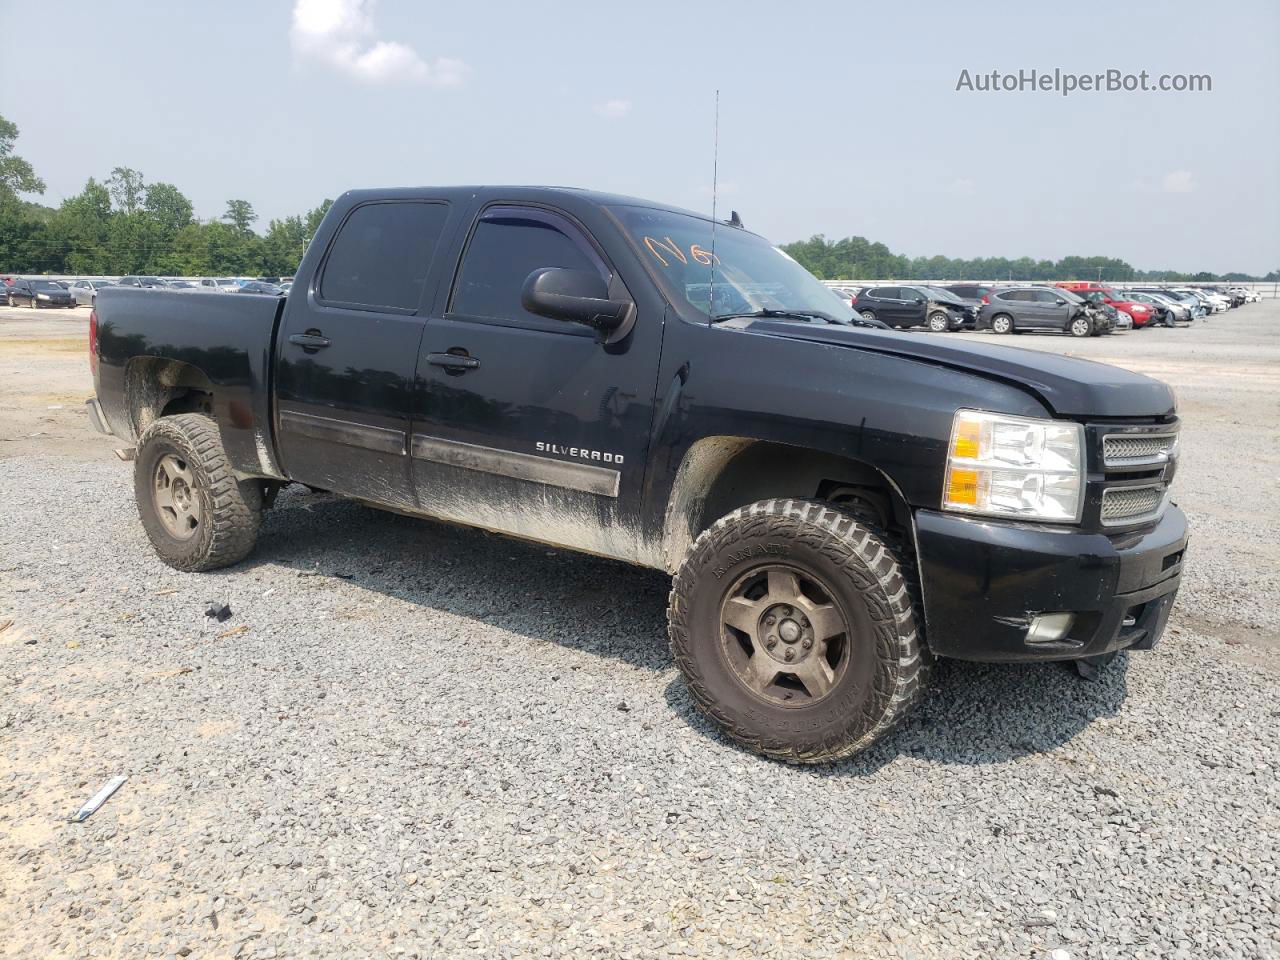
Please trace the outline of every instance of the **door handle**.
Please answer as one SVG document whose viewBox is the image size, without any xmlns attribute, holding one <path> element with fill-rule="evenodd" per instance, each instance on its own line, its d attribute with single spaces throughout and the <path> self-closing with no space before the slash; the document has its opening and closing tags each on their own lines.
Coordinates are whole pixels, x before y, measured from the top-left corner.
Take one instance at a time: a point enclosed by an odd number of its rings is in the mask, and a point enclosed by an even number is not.
<svg viewBox="0 0 1280 960">
<path fill-rule="evenodd" d="M 448 353 L 429 353 L 426 358 L 429 364 L 446 368 L 447 370 L 460 371 L 478 368 L 480 364 L 479 359 L 471 356 Z"/>
<path fill-rule="evenodd" d="M 289 342 L 302 347 L 308 351 L 313 351 L 331 346 L 331 340 L 321 335 L 317 331 L 300 334 L 294 334 L 289 336 Z"/>
</svg>

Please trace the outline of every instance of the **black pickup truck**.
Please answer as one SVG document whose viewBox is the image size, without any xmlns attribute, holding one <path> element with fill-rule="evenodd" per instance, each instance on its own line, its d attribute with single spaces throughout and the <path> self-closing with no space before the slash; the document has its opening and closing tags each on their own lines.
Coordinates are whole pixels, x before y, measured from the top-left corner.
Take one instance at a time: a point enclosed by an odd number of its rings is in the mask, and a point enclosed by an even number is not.
<svg viewBox="0 0 1280 960">
<path fill-rule="evenodd" d="M 253 549 L 261 514 L 283 485 L 294 481 L 387 509 L 452 521 L 671 572 L 670 645 L 697 704 L 734 739 L 768 755 L 800 762 L 832 761 L 875 743 L 922 694 L 934 656 L 991 661 L 1090 660 L 1155 644 L 1180 583 L 1188 526 L 1169 498 L 1180 425 L 1166 384 L 1109 366 L 1037 352 L 895 331 L 860 317 L 779 249 L 741 226 L 630 198 L 564 188 L 454 188 L 350 191 L 335 203 L 310 245 L 289 296 L 218 297 L 112 287 L 100 291 L 89 338 L 96 393 L 89 406 L 95 426 L 125 441 L 142 525 L 163 561 L 187 571 L 235 564 Z"/>
</svg>

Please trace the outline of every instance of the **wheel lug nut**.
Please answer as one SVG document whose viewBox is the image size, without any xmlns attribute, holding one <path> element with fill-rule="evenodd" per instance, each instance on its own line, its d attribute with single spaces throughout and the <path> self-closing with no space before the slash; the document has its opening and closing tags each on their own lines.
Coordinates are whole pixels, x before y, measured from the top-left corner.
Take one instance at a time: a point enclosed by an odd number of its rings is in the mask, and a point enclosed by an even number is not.
<svg viewBox="0 0 1280 960">
<path fill-rule="evenodd" d="M 765 621 L 767 625 L 772 626 L 776 622 L 776 618 L 771 615 L 767 617 Z"/>
<path fill-rule="evenodd" d="M 776 645 L 777 642 L 775 637 L 769 637 L 766 641 L 766 645 L 768 649 L 773 649 Z"/>
<path fill-rule="evenodd" d="M 795 653 L 794 648 L 788 648 L 785 652 L 785 658 L 787 661 L 791 661 L 795 658 Z"/>
<path fill-rule="evenodd" d="M 806 637 L 803 641 L 802 646 L 806 649 L 810 649 L 813 644 L 812 640 Z"/>
</svg>

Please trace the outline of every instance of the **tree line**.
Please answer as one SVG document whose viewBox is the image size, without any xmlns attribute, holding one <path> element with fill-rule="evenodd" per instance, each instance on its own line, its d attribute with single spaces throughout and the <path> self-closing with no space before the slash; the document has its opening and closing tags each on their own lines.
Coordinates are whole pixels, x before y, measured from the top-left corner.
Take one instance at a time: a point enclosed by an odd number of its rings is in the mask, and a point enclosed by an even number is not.
<svg viewBox="0 0 1280 960">
<path fill-rule="evenodd" d="M 1192 273 L 1170 270 L 1138 270 L 1123 260 L 1100 256 L 1068 256 L 1056 261 L 997 257 L 966 259 L 941 256 L 913 257 L 893 253 L 882 243 L 873 243 L 862 237 L 850 237 L 831 242 L 821 234 L 783 246 L 783 250 L 822 280 L 896 279 L 901 280 L 971 279 L 1025 281 L 1080 280 L 1120 282 L 1132 280 L 1209 282 L 1214 281 L 1280 281 L 1280 270 L 1274 270 L 1262 277 L 1236 272 L 1220 274 L 1204 271 Z"/>
<path fill-rule="evenodd" d="M 221 217 L 205 221 L 196 220 L 190 200 L 173 184 L 147 181 L 139 170 L 118 166 L 102 181 L 90 177 L 82 191 L 54 208 L 22 199 L 22 195 L 43 194 L 45 186 L 30 164 L 14 152 L 19 128 L 0 115 L 0 271 L 31 274 L 123 275 L 127 274 L 194 275 L 292 275 L 332 200 L 326 200 L 305 214 L 270 220 L 262 235 L 253 229 L 258 218 L 248 200 L 231 199 Z M 832 241 L 819 234 L 781 248 L 822 280 L 888 279 L 1095 280 L 1280 281 L 1280 269 L 1260 278 L 1241 273 L 1141 271 L 1116 258 L 1069 256 L 1057 261 L 998 258 L 957 259 L 940 256 L 910 258 L 858 236 Z"/>
<path fill-rule="evenodd" d="M 0 272 L 32 274 L 124 275 L 129 274 L 190 275 L 292 275 L 332 200 L 326 200 L 305 214 L 270 220 L 263 234 L 253 228 L 258 219 L 249 200 L 229 199 L 222 217 L 206 221 L 196 220 L 190 200 L 172 183 L 146 181 L 142 171 L 118 166 L 103 180 L 90 177 L 82 191 L 54 208 L 22 199 L 22 194 L 42 194 L 46 186 L 31 165 L 13 151 L 19 129 L 0 115 Z"/>
</svg>

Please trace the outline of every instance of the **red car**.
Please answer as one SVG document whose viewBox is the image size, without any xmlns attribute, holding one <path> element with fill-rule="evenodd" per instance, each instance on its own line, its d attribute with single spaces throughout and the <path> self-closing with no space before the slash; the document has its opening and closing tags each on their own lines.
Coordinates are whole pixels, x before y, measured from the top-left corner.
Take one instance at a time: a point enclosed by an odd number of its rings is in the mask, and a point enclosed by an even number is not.
<svg viewBox="0 0 1280 960">
<path fill-rule="evenodd" d="M 1112 288 L 1098 283 L 1090 282 L 1059 282 L 1054 285 L 1072 292 L 1085 299 L 1098 300 L 1130 315 L 1134 329 L 1146 326 L 1155 318 L 1152 309 L 1149 305 L 1123 298 Z"/>
</svg>

